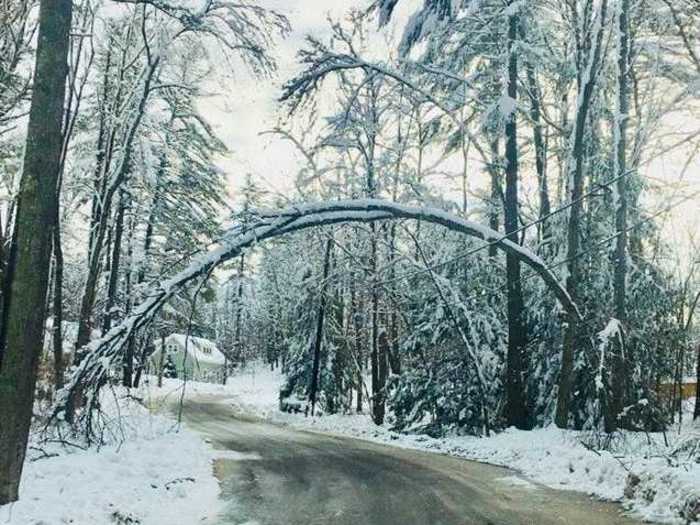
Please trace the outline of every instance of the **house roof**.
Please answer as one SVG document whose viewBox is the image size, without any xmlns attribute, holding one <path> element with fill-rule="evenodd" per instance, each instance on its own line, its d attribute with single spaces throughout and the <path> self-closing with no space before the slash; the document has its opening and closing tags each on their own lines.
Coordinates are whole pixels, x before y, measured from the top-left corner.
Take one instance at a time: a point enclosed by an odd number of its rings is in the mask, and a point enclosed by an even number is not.
<svg viewBox="0 0 700 525">
<path fill-rule="evenodd" d="M 225 358 L 214 342 L 208 339 L 180 334 L 172 334 L 166 337 L 166 343 L 174 343 L 183 349 L 187 348 L 188 354 L 196 359 L 200 363 L 224 366 L 225 362 Z M 159 339 L 156 343 L 157 347 L 160 343 Z"/>
</svg>

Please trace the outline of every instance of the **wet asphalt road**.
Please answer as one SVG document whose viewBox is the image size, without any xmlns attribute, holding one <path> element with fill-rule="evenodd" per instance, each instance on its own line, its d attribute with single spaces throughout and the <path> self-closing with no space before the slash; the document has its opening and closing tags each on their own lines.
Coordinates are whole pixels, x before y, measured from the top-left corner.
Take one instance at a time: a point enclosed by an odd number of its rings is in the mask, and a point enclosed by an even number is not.
<svg viewBox="0 0 700 525">
<path fill-rule="evenodd" d="M 237 459 L 218 459 L 214 470 L 221 484 L 221 497 L 227 501 L 225 512 L 214 523 L 221 525 L 481 525 L 542 524 L 620 525 L 640 523 L 621 514 L 619 506 L 591 500 L 585 496 L 519 482 L 517 474 L 507 469 L 435 454 L 401 449 L 343 437 L 299 431 L 238 415 L 218 398 L 187 401 L 183 413 L 186 424 L 209 439 L 216 448 L 233 452 Z"/>
</svg>

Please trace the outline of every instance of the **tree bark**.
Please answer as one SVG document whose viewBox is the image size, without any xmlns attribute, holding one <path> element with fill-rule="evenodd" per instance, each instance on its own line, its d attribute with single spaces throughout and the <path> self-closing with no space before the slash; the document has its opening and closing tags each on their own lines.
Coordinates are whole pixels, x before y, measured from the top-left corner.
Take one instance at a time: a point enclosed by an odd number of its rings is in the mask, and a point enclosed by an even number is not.
<svg viewBox="0 0 700 525">
<path fill-rule="evenodd" d="M 240 364 L 245 362 L 241 336 L 242 334 L 242 308 L 243 286 L 243 279 L 245 268 L 245 255 L 241 254 L 239 261 L 238 283 L 237 292 L 236 313 L 235 324 L 234 343 L 236 350 L 236 357 L 239 361 Z"/>
<path fill-rule="evenodd" d="M 112 311 L 115 305 L 119 278 L 122 240 L 124 224 L 124 216 L 126 205 L 126 197 L 122 190 L 120 194 L 116 220 L 114 228 L 114 237 L 110 265 L 110 270 L 105 311 L 102 330 L 103 334 L 109 331 L 111 327 L 113 315 Z"/>
<path fill-rule="evenodd" d="M 376 393 L 373 393 L 374 401 L 374 423 L 378 425 L 383 425 L 386 412 L 386 385 L 388 374 L 388 365 L 389 343 L 386 327 L 382 326 L 379 331 L 377 341 L 377 370 L 378 380 Z"/>
<path fill-rule="evenodd" d="M 491 156 L 492 158 L 491 164 L 488 168 L 490 179 L 489 223 L 489 227 L 495 231 L 499 230 L 499 211 L 501 200 L 501 191 L 499 181 L 498 167 L 500 154 L 499 151 L 499 138 L 497 137 L 490 141 Z M 494 246 L 489 246 L 489 256 L 493 258 L 496 257 L 498 249 Z"/>
<path fill-rule="evenodd" d="M 696 400 L 694 410 L 694 420 L 700 419 L 700 344 L 697 350 L 696 375 Z"/>
<path fill-rule="evenodd" d="M 166 349 L 165 336 L 165 331 L 161 335 L 161 342 L 159 360 L 157 382 L 158 388 L 161 388 L 163 385 L 163 376 L 164 370 Z"/>
<path fill-rule="evenodd" d="M 621 0 L 618 23 L 619 40 L 618 45 L 618 107 L 616 121 L 616 159 L 617 195 L 615 265 L 614 272 L 614 298 L 616 317 L 624 328 L 627 324 L 626 295 L 627 263 L 627 209 L 628 195 L 626 151 L 629 104 L 628 74 L 629 48 L 629 0 Z M 618 423 L 617 418 L 624 408 L 626 385 L 626 349 L 621 340 L 613 355 L 611 387 L 612 393 L 606 427 L 608 432 L 616 430 Z"/>
<path fill-rule="evenodd" d="M 4 286 L 2 326 L 0 332 L 0 413 L 2 417 L 0 428 L 0 505 L 16 501 L 25 455 L 31 420 L 38 363 L 42 348 L 52 239 L 57 203 L 56 187 L 60 165 L 63 140 L 62 134 L 68 53 L 72 13 L 72 0 L 41 0 L 39 14 L 39 28 L 33 89 L 26 143 L 23 174 L 20 185 L 14 232 Z"/>
<path fill-rule="evenodd" d="M 371 341 L 370 356 L 371 376 L 372 398 L 371 402 L 372 412 L 372 418 L 376 424 L 381 424 L 380 420 L 383 421 L 384 408 L 381 393 L 382 388 L 379 367 L 379 340 L 378 309 L 379 295 L 376 282 L 377 254 L 376 223 L 371 223 L 371 250 L 369 263 L 372 283 L 371 294 Z"/>
<path fill-rule="evenodd" d="M 7 258 L 8 254 L 6 250 L 6 234 L 5 229 L 2 224 L 2 219 L 0 216 L 0 319 L 4 318 L 3 317 L 4 290 L 5 282 L 5 275 L 7 264 Z M 9 215 L 8 217 L 7 232 L 7 236 L 9 236 Z"/>
<path fill-rule="evenodd" d="M 598 29 L 591 39 L 593 49 L 590 49 L 587 66 L 588 74 L 579 74 L 580 80 L 576 116 L 574 124 L 573 143 L 568 169 L 570 180 L 570 213 L 567 228 L 567 252 L 568 270 L 566 285 L 570 297 L 575 304 L 579 298 L 578 285 L 581 279 L 579 261 L 578 263 L 580 240 L 580 219 L 583 208 L 582 201 L 584 182 L 583 176 L 585 127 L 593 95 L 600 58 L 603 32 L 601 26 L 607 10 L 607 0 L 602 0 L 597 19 Z M 566 323 L 563 346 L 555 420 L 556 425 L 562 429 L 568 426 L 570 397 L 574 381 L 573 375 L 574 367 L 574 354 L 577 337 L 577 322 L 573 316 L 569 315 Z"/>
<path fill-rule="evenodd" d="M 124 285 L 126 300 L 126 317 L 130 314 L 133 305 L 132 280 L 133 252 L 133 242 L 137 221 L 132 211 L 129 220 L 127 251 L 127 258 L 128 264 L 124 273 L 125 279 Z M 123 362 L 123 375 L 122 382 L 125 387 L 138 387 L 140 382 L 141 374 L 145 366 L 145 358 L 138 363 L 138 367 L 134 376 L 135 339 L 131 337 L 127 345 Z M 121 195 L 126 200 L 120 203 L 124 208 L 124 212 L 132 208 L 131 197 L 126 192 Z M 148 344 L 144 344 L 143 352 L 147 352 Z M 145 258 L 147 252 L 143 252 Z"/>
<path fill-rule="evenodd" d="M 64 376 L 63 335 L 62 331 L 63 313 L 63 266 L 64 266 L 62 245 L 60 231 L 59 213 L 56 213 L 56 221 L 53 233 L 54 275 L 53 314 L 54 319 L 53 334 L 54 380 L 55 389 L 58 390 L 63 387 L 64 381 Z"/>
<path fill-rule="evenodd" d="M 326 310 L 328 279 L 330 268 L 330 261 L 333 242 L 332 238 L 329 238 L 326 243 L 324 258 L 323 277 L 317 314 L 315 331 L 313 343 L 313 358 L 311 382 L 309 388 L 309 399 L 311 406 L 311 416 L 313 417 L 317 400 L 320 364 L 323 338 L 323 333 Z"/>
<path fill-rule="evenodd" d="M 109 86 L 109 77 L 111 70 L 112 47 L 113 39 L 110 38 L 107 45 L 105 65 L 102 82 L 102 102 L 100 105 L 99 115 L 98 134 L 96 146 L 96 163 L 93 177 L 94 183 L 94 194 L 91 200 L 91 218 L 90 223 L 88 253 L 92 252 L 94 241 L 94 236 L 99 218 L 101 200 L 98 191 L 101 185 L 103 169 L 106 155 L 106 122 L 108 110 L 107 105 Z"/>
<path fill-rule="evenodd" d="M 137 274 L 137 285 L 141 284 L 145 281 L 146 275 L 146 266 L 150 252 L 153 238 L 155 217 L 159 202 L 162 179 L 166 164 L 166 158 L 163 154 L 156 176 L 156 189 L 153 201 L 149 212 L 143 248 L 143 258 Z M 142 358 L 134 375 L 134 359 L 136 351 L 134 337 L 130 337 L 127 343 L 124 357 L 123 378 L 123 384 L 128 387 L 132 386 L 136 388 L 139 386 L 142 373 L 145 365 L 145 361 L 148 351 L 148 345 L 145 345 L 142 350 Z M 127 301 L 127 313 L 131 310 L 132 303 L 131 292 L 131 281 L 128 272 L 126 289 Z M 136 224 L 132 220 L 131 231 L 132 236 Z M 131 244 L 129 244 L 129 250 L 131 251 Z M 131 261 L 131 253 L 130 251 L 129 258 Z"/>
<path fill-rule="evenodd" d="M 546 168 L 546 149 L 543 131 L 541 111 L 541 91 L 538 85 L 533 65 L 530 61 L 526 61 L 525 66 L 530 102 L 530 118 L 532 122 L 533 142 L 535 154 L 535 162 L 538 184 L 539 206 L 539 219 L 541 223 L 539 227 L 541 244 L 547 252 L 551 239 L 551 229 L 546 218 L 551 214 L 551 204 L 549 196 L 549 187 Z M 525 39 L 525 32 L 521 24 L 520 29 L 521 39 Z"/>
<path fill-rule="evenodd" d="M 390 347 L 387 358 L 389 364 L 390 372 L 395 375 L 400 375 L 401 371 L 401 360 L 399 342 L 399 323 L 397 311 L 398 305 L 393 305 L 389 316 L 389 341 Z M 390 226 L 389 247 L 389 280 L 392 282 L 391 289 L 392 298 L 396 296 L 396 287 L 394 282 L 396 275 L 395 263 L 396 255 L 396 224 L 394 223 Z M 466 216 L 466 208 L 462 213 Z"/>
<path fill-rule="evenodd" d="M 53 233 L 53 256 L 54 260 L 53 271 L 53 326 L 52 337 L 54 377 L 54 387 L 56 391 L 63 387 L 65 368 L 63 348 L 63 297 L 64 263 L 61 226 L 60 198 L 67 155 L 71 139 L 75 130 L 75 126 L 80 109 L 85 86 L 88 78 L 87 71 L 79 87 L 76 86 L 81 61 L 84 39 L 80 38 L 76 49 L 69 47 L 69 66 L 67 91 L 62 132 L 63 138 L 56 188 L 56 196 L 55 223 Z M 92 20 L 94 22 L 94 13 L 85 13 L 80 31 L 87 32 Z M 91 51 L 86 69 L 89 70 L 93 62 L 94 51 Z M 75 60 L 71 60 L 71 55 L 75 55 Z"/>
<path fill-rule="evenodd" d="M 506 371 L 506 401 L 505 414 L 508 425 L 523 429 L 529 428 L 529 420 L 527 404 L 524 359 L 524 351 L 527 339 L 526 328 L 524 320 L 524 302 L 522 292 L 520 260 L 512 254 L 506 254 L 507 276 L 507 293 L 508 341 Z M 516 52 L 513 48 L 517 37 L 518 15 L 510 14 L 508 22 L 509 26 L 508 35 L 508 76 L 507 93 L 513 104 L 513 109 L 507 118 L 505 127 L 506 143 L 506 177 L 504 223 L 509 240 L 518 244 L 519 203 L 518 198 L 518 170 L 517 119 L 515 106 L 517 98 L 518 69 Z M 509 6 L 514 4 L 516 0 L 509 0 Z"/>
<path fill-rule="evenodd" d="M 362 353 L 361 331 L 362 331 L 360 300 L 358 293 L 354 285 L 351 291 L 351 311 L 353 331 L 354 356 L 356 367 L 356 413 L 363 413 L 363 369 L 364 359 Z"/>
</svg>

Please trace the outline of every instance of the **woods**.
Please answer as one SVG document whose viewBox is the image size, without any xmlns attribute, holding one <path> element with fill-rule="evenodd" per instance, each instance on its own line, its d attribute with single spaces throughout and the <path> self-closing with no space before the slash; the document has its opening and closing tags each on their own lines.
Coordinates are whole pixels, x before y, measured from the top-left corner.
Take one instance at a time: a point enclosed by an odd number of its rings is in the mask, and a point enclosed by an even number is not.
<svg viewBox="0 0 700 525">
<path fill-rule="evenodd" d="M 342 18 L 327 15 L 314 35 L 296 35 L 288 16 L 263 2 L 126 0 L 0 1 L 0 265 L 2 285 L 0 347 L 0 505 L 16 501 L 28 438 L 100 445 L 115 423 L 104 407 L 106 391 L 137 399 L 145 385 L 163 384 L 168 336 L 189 336 L 209 340 L 226 358 L 218 382 L 224 384 L 251 363 L 262 362 L 285 377 L 278 404 L 314 416 L 367 414 L 377 426 L 408 434 L 491 437 L 511 428 L 528 431 L 551 426 L 589 433 L 597 445 L 631 433 L 661 432 L 700 416 L 700 283 L 697 226 L 700 137 L 700 6 L 691 1 L 655 0 L 425 0 L 415 9 L 400 0 L 348 1 Z M 256 155 L 269 157 L 278 173 L 263 173 L 240 140 L 245 127 L 255 128 Z M 240 114 L 246 77 L 271 119 Z M 295 63 L 279 65 L 290 42 L 297 46 Z M 691 377 L 697 377 L 692 397 L 685 393 Z M 215 104 L 239 108 L 239 114 L 222 111 Z"/>
</svg>

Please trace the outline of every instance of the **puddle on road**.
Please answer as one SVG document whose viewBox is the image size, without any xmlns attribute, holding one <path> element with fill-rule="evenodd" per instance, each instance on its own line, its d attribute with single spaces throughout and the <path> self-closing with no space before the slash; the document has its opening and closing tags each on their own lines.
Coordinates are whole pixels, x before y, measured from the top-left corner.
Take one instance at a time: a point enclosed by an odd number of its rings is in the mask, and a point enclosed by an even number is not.
<svg viewBox="0 0 700 525">
<path fill-rule="evenodd" d="M 253 509 L 263 501 L 260 494 L 261 487 L 257 486 L 257 480 L 251 468 L 246 466 L 246 462 L 251 461 L 256 462 L 262 459 L 259 454 L 244 453 L 223 450 L 216 453 L 222 455 L 214 459 L 213 466 L 214 476 L 218 479 L 220 487 L 220 498 L 226 502 L 225 508 L 219 515 L 216 521 L 216 525 L 263 525 L 259 521 L 252 519 L 249 514 L 250 509 L 245 504 L 252 505 Z"/>
</svg>

